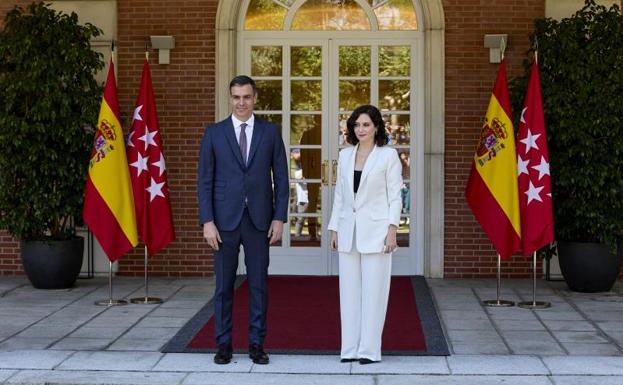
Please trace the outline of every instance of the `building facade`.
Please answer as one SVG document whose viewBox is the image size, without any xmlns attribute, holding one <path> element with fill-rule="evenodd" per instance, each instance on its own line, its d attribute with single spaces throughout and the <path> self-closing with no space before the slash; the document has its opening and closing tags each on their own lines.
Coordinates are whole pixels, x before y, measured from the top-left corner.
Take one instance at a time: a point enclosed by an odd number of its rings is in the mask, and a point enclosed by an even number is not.
<svg viewBox="0 0 623 385">
<path fill-rule="evenodd" d="M 122 121 L 126 130 L 130 125 L 146 47 L 150 54 L 153 81 L 167 166 L 177 240 L 150 260 L 152 274 L 168 276 L 209 276 L 213 273 L 211 251 L 206 247 L 198 221 L 196 175 L 199 144 L 205 125 L 228 116 L 228 81 L 236 74 L 249 74 L 258 81 L 259 95 L 257 114 L 281 125 L 286 149 L 290 155 L 291 205 L 282 243 L 271 249 L 271 274 L 337 274 L 337 254 L 330 251 L 325 227 L 330 214 L 338 150 L 346 146 L 343 133 L 347 116 L 358 104 L 376 104 L 383 110 L 393 147 L 397 148 L 403 163 L 403 210 L 399 234 L 399 250 L 394 254 L 393 273 L 398 275 L 417 274 L 432 277 L 494 277 L 496 254 L 466 205 L 463 192 L 498 65 L 490 61 L 490 48 L 484 46 L 485 35 L 506 35 L 509 79 L 521 73 L 535 18 L 568 16 L 583 5 L 579 0 L 176 0 L 51 1 L 55 9 L 78 12 L 80 19 L 104 28 L 104 34 L 93 46 L 108 58 L 110 42 L 117 41 L 117 72 Z M 0 275 L 20 274 L 19 245 L 4 233 L 0 238 Z M 120 260 L 119 274 L 140 275 L 144 271 L 142 246 Z M 503 264 L 503 276 L 522 277 L 531 274 L 531 263 L 518 256 Z M 150 36 L 171 36 L 176 45 L 166 53 L 152 46 Z M 0 15 L 17 5 L 26 5 L 27 1 L 5 1 L 0 4 Z"/>
</svg>

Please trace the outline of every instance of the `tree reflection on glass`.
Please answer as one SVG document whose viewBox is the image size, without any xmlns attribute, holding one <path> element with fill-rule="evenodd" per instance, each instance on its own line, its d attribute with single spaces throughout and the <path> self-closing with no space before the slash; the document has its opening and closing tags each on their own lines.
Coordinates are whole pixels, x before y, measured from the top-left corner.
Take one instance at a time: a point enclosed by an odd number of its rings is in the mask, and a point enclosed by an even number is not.
<svg viewBox="0 0 623 385">
<path fill-rule="evenodd" d="M 287 9 L 272 0 L 251 0 L 248 7 L 247 13 L 245 17 L 244 30 L 283 30 L 283 24 L 287 10 Z"/>
<path fill-rule="evenodd" d="M 417 19 L 412 0 L 367 0 L 371 3 L 373 3 L 374 11 L 378 21 L 379 30 L 417 30 Z"/>
<path fill-rule="evenodd" d="M 291 47 L 291 76 L 321 76 L 321 59 L 322 51 L 321 47 L 313 46 L 307 47 Z"/>
<path fill-rule="evenodd" d="M 320 111 L 322 107 L 321 102 L 322 99 L 321 80 L 296 80 L 291 82 L 291 109 L 295 111 Z"/>
<path fill-rule="evenodd" d="M 253 46 L 251 49 L 251 76 L 282 76 L 282 46 Z"/>
<path fill-rule="evenodd" d="M 410 80 L 379 80 L 379 100 L 378 104 L 381 110 L 409 110 L 410 102 Z"/>
<path fill-rule="evenodd" d="M 370 23 L 366 14 L 356 1 L 352 0 L 308 0 L 299 9 L 295 15 L 292 22 L 292 30 L 370 30 Z"/>
<path fill-rule="evenodd" d="M 369 46 L 341 46 L 339 49 L 339 76 L 370 76 L 371 58 L 371 50 Z"/>
<path fill-rule="evenodd" d="M 379 76 L 410 76 L 410 47 L 406 46 L 381 46 L 379 49 Z"/>
<path fill-rule="evenodd" d="M 308 0 L 297 10 L 292 22 L 292 30 L 371 30 L 371 24 L 366 13 L 355 0 Z M 412 0 L 366 0 L 374 12 L 379 30 L 417 30 L 417 17 Z M 250 0 L 244 24 L 245 30 L 283 30 L 286 13 L 291 10 L 295 0 Z"/>
<path fill-rule="evenodd" d="M 282 110 L 282 84 L 281 80 L 257 80 L 256 85 L 258 92 L 258 99 L 254 109 L 258 110 Z"/>
<path fill-rule="evenodd" d="M 370 103 L 370 80 L 339 80 L 339 104 L 340 110 L 354 110 L 357 106 Z"/>
</svg>

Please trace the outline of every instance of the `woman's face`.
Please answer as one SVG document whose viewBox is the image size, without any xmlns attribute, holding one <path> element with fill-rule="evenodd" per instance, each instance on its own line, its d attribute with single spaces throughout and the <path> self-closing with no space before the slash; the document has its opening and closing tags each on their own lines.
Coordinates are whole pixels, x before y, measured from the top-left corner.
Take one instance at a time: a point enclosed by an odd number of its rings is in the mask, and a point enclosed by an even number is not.
<svg viewBox="0 0 623 385">
<path fill-rule="evenodd" d="M 374 142 L 376 128 L 368 114 L 361 113 L 355 122 L 354 127 L 354 131 L 356 136 L 360 143 L 365 145 Z"/>
</svg>

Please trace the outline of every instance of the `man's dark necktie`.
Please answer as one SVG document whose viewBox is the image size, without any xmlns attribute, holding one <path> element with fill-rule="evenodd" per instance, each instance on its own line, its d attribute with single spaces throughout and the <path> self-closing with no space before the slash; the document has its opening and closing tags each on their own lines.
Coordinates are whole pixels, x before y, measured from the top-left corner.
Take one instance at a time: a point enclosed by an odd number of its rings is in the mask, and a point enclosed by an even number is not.
<svg viewBox="0 0 623 385">
<path fill-rule="evenodd" d="M 248 125 L 246 123 L 242 123 L 240 126 L 241 131 L 240 129 L 239 145 L 243 162 L 245 166 L 247 162 L 247 139 L 245 129 Z"/>
</svg>

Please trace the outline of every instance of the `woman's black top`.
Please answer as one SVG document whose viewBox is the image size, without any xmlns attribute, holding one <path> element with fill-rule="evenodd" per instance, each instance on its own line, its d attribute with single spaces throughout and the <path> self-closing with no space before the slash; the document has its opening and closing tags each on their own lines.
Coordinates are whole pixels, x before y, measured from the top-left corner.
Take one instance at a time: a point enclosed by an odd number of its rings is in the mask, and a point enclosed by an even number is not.
<svg viewBox="0 0 623 385">
<path fill-rule="evenodd" d="M 357 193 L 361 179 L 362 171 L 356 170 L 354 172 L 354 193 Z"/>
</svg>

